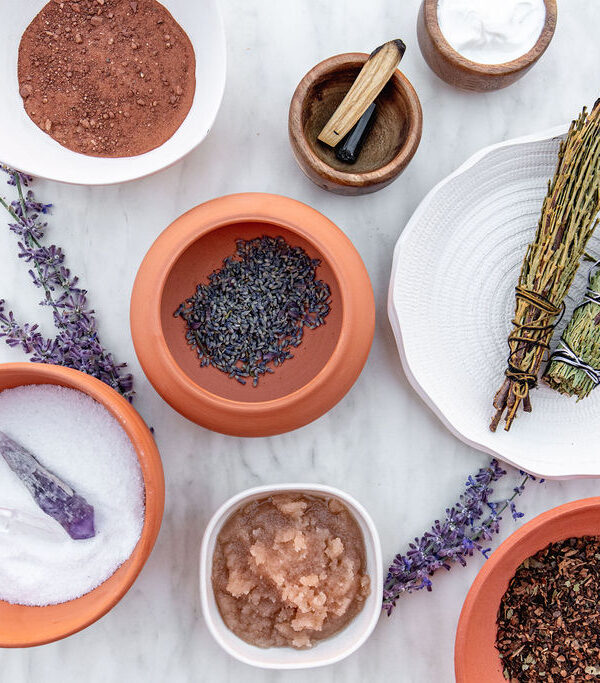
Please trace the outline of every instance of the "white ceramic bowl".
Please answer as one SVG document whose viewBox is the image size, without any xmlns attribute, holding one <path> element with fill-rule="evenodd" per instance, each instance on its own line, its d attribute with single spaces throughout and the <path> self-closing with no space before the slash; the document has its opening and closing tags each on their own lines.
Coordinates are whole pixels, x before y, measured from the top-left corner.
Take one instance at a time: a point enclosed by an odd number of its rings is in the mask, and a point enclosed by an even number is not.
<svg viewBox="0 0 600 683">
<path fill-rule="evenodd" d="M 368 638 L 374 629 L 380 616 L 383 590 L 383 572 L 381 548 L 378 533 L 370 516 L 360 503 L 346 493 L 330 486 L 314 484 L 293 483 L 262 486 L 245 490 L 226 501 L 217 511 L 208 524 L 203 539 L 200 556 L 200 594 L 203 614 L 208 627 L 213 636 L 225 651 L 242 662 L 259 668 L 287 670 L 320 667 L 338 662 L 356 651 Z M 232 513 L 242 505 L 252 500 L 283 491 L 300 491 L 304 493 L 335 497 L 342 501 L 354 515 L 363 533 L 366 551 L 367 572 L 371 580 L 371 592 L 361 612 L 339 633 L 307 650 L 298 650 L 291 648 L 275 648 L 263 649 L 246 643 L 227 628 L 220 615 L 212 588 L 212 562 L 216 540 L 223 525 Z"/>
<path fill-rule="evenodd" d="M 24 30 L 45 4 L 47 0 L 20 0 L 16 3 L 6 1 L 0 2 L 0 24 L 3 28 L 3 39 L 0 43 L 0 82 L 2 86 L 2 105 L 0 109 L 0 161 L 32 175 L 68 183 L 87 185 L 105 185 L 125 182 L 151 174 L 176 162 L 197 146 L 207 135 L 215 119 L 222 100 L 226 75 L 226 50 L 224 28 L 217 0 L 161 0 L 163 4 L 187 33 L 194 47 L 196 60 L 196 91 L 193 104 L 184 122 L 172 137 L 158 148 L 139 156 L 113 159 L 86 156 L 66 149 L 36 126 L 27 116 L 19 93 L 17 74 L 18 47 Z"/>
<path fill-rule="evenodd" d="M 567 478 L 581 476 L 600 476 L 598 445 L 600 438 L 600 388 L 580 403 L 554 391 L 541 381 L 531 393 L 532 414 L 521 410 L 508 433 L 502 422 L 494 434 L 488 429 L 493 413 L 492 400 L 503 380 L 508 353 L 507 339 L 515 306 L 514 291 L 527 247 L 534 237 L 549 179 L 554 175 L 559 145 L 568 130 L 566 125 L 523 138 L 508 141 L 481 150 L 437 186 L 424 198 L 404 229 L 395 249 L 390 286 L 388 311 L 405 371 L 414 388 L 454 434 L 470 445 L 541 477 Z M 582 264 L 567 296 L 565 315 L 555 331 L 551 346 L 553 350 L 585 288 L 590 264 Z M 588 245 L 588 253 L 600 256 L 600 231 L 596 231 Z"/>
</svg>

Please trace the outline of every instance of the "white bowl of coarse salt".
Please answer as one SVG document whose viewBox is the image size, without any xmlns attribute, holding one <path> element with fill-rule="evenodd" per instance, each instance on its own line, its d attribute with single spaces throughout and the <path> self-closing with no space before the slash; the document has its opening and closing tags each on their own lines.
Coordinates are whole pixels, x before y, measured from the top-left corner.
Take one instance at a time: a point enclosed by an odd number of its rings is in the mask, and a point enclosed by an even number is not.
<svg viewBox="0 0 600 683">
<path fill-rule="evenodd" d="M 0 364 L 0 604 L 0 646 L 34 645 L 61 638 L 92 623 L 114 606 L 132 584 L 152 549 L 161 522 L 164 499 L 164 483 L 160 458 L 151 434 L 132 406 L 115 391 L 98 380 L 68 368 L 37 364 Z M 76 541 L 64 520 L 73 511 L 67 505 L 74 495 L 85 500 L 87 518 L 93 507 L 93 531 Z M 55 488 L 55 476 L 63 488 Z"/>
<path fill-rule="evenodd" d="M 556 0 L 423 0 L 418 21 L 418 32 L 419 44 L 424 57 L 434 72 L 451 85 L 468 90 L 483 91 L 505 87 L 518 79 L 531 68 L 547 48 L 554 34 L 557 16 Z"/>
</svg>

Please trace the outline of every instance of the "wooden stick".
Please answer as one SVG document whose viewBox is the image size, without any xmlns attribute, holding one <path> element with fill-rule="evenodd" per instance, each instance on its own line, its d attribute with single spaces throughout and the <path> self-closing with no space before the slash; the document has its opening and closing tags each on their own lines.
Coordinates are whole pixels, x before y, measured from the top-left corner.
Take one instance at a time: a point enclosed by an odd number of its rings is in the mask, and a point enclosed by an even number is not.
<svg viewBox="0 0 600 683">
<path fill-rule="evenodd" d="M 404 42 L 398 39 L 386 43 L 377 48 L 370 56 L 346 95 L 317 138 L 331 147 L 335 147 L 353 127 L 382 90 L 392 75 L 403 56 L 406 48 Z"/>
</svg>

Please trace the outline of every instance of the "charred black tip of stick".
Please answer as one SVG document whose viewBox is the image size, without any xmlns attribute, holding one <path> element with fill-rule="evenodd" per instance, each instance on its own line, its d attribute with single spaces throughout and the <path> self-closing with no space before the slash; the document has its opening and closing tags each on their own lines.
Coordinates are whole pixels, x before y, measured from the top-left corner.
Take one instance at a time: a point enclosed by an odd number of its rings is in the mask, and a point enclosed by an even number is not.
<svg viewBox="0 0 600 683">
<path fill-rule="evenodd" d="M 389 43 L 393 43 L 398 51 L 401 60 L 406 50 L 406 45 L 402 40 L 398 39 L 393 39 L 395 40 L 390 41 L 379 46 L 369 55 L 369 59 L 372 58 L 380 51 Z"/>
<path fill-rule="evenodd" d="M 374 57 L 379 51 L 381 51 L 386 43 L 384 43 L 376 48 L 370 53 L 369 58 L 370 59 Z"/>
<path fill-rule="evenodd" d="M 393 41 L 400 55 L 401 60 L 406 50 L 406 46 L 404 42 L 400 39 L 396 39 Z"/>
</svg>

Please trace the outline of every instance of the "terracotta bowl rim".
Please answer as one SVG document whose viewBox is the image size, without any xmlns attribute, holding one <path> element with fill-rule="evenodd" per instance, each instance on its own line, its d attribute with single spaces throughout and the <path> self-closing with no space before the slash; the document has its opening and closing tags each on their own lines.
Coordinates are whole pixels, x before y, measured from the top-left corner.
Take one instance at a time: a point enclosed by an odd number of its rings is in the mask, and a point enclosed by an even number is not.
<svg viewBox="0 0 600 683">
<path fill-rule="evenodd" d="M 345 352 L 352 343 L 352 335 L 362 314 L 362 323 L 367 327 L 364 359 L 350 386 L 360 374 L 373 341 L 375 311 L 374 296 L 366 268 L 350 239 L 332 221 L 312 207 L 289 197 L 266 193 L 239 193 L 222 196 L 200 204 L 179 216 L 163 231 L 148 251 L 138 271 L 131 296 L 131 328 L 134 347 L 146 375 L 157 391 L 177 410 L 187 417 L 186 411 L 163 395 L 165 376 L 176 383 L 176 393 L 186 392 L 190 398 L 215 410 L 225 410 L 231 418 L 235 415 L 263 417 L 276 408 L 292 409 L 328 382 L 336 383 L 335 374 L 343 365 Z M 334 349 L 324 366 L 304 385 L 286 395 L 270 400 L 248 402 L 227 398 L 209 391 L 192 380 L 176 361 L 166 342 L 161 320 L 162 297 L 168 277 L 180 257 L 194 242 L 215 230 L 226 227 L 239 222 L 267 223 L 297 235 L 307 241 L 330 267 L 339 286 L 342 310 L 341 328 Z M 303 225 L 310 222 L 295 218 L 292 211 L 300 211 L 303 216 L 328 225 L 332 230 L 331 236 L 324 240 Z M 152 341 L 154 362 L 160 365 L 159 372 L 147 362 L 148 342 L 142 340 L 141 319 L 146 323 L 145 329 L 156 329 L 158 333 Z M 349 255 L 361 265 L 364 272 L 360 274 L 360 286 L 347 275 L 344 261 Z M 363 286 L 368 286 L 372 300 L 369 306 L 360 305 L 358 311 L 352 296 Z M 137 305 L 144 288 L 153 302 L 146 313 L 139 314 Z M 160 270 L 159 277 L 154 277 L 150 270 Z M 289 429 L 268 432 L 268 434 L 283 433 Z M 238 432 L 223 431 L 222 433 L 245 435 Z M 177 235 L 170 245 L 169 238 Z M 190 224 L 191 217 L 198 217 Z M 348 391 L 348 387 L 337 400 Z"/>
<path fill-rule="evenodd" d="M 502 77 L 522 71 L 533 65 L 547 49 L 554 35 L 557 21 L 557 0 L 544 0 L 546 12 L 543 28 L 534 46 L 527 52 L 515 59 L 510 61 L 496 64 L 482 64 L 471 60 L 465 57 L 452 47 L 445 37 L 440 28 L 437 16 L 437 10 L 438 0 L 423 0 L 423 14 L 425 27 L 433 43 L 448 61 L 456 68 L 482 76 Z"/>
<path fill-rule="evenodd" d="M 53 627 L 54 633 L 42 637 L 32 634 L 26 638 L 8 638 L 0 632 L 0 647 L 12 648 L 37 646 L 63 639 L 88 627 L 109 612 L 124 596 L 132 586 L 150 555 L 160 530 L 164 510 L 165 486 L 161 458 L 152 434 L 141 417 L 129 402 L 114 389 L 97 379 L 80 371 L 58 365 L 24 362 L 0 363 L 0 375 L 7 373 L 18 373 L 24 380 L 15 386 L 51 383 L 75 389 L 88 395 L 107 409 L 119 423 L 132 443 L 141 466 L 145 489 L 145 517 L 140 538 L 129 557 L 108 580 L 120 572 L 124 572 L 118 588 L 112 592 L 98 608 L 83 615 L 73 624 L 65 628 Z M 101 588 L 101 584 L 84 596 L 48 607 L 69 610 L 70 606 Z M 24 609 L 43 610 L 47 607 L 20 606 Z"/>
<path fill-rule="evenodd" d="M 507 585 L 521 562 L 543 548 L 546 544 L 540 547 L 534 538 L 538 530 L 552 525 L 559 519 L 568 518 L 574 514 L 587 510 L 600 512 L 600 496 L 575 500 L 550 509 L 533 518 L 511 534 L 491 555 L 479 571 L 464 601 L 458 623 L 455 641 L 455 671 L 457 683 L 479 683 L 469 676 L 464 662 L 471 657 L 470 653 L 481 648 L 481 641 L 469 637 L 470 626 L 473 615 L 477 613 L 480 603 L 490 589 L 490 583 L 501 581 L 502 585 Z M 549 543 L 571 537 L 557 532 Z M 492 663 L 490 659 L 490 670 L 498 665 L 499 657 L 496 653 Z M 510 559 L 506 567 L 498 567 Z M 598 524 L 600 535 L 600 514 Z M 495 654 L 495 645 L 491 644 Z M 575 532 L 574 536 L 581 535 Z M 504 680 L 501 676 L 498 681 Z"/>
<path fill-rule="evenodd" d="M 302 108 L 310 88 L 322 77 L 343 66 L 352 67 L 362 66 L 369 56 L 366 52 L 350 52 L 332 56 L 321 61 L 306 73 L 299 83 L 292 98 L 289 111 L 288 124 L 289 132 L 297 152 L 313 170 L 335 183 L 342 183 L 346 186 L 363 188 L 371 184 L 381 184 L 395 178 L 411 161 L 419 146 L 423 119 L 422 109 L 418 95 L 409 79 L 397 68 L 391 77 L 403 93 L 408 112 L 408 127 L 405 142 L 394 157 L 384 165 L 367 172 L 346 172 L 337 170 L 325 162 L 314 152 L 305 135 L 302 125 L 293 125 L 292 120 L 302 121 Z"/>
</svg>

